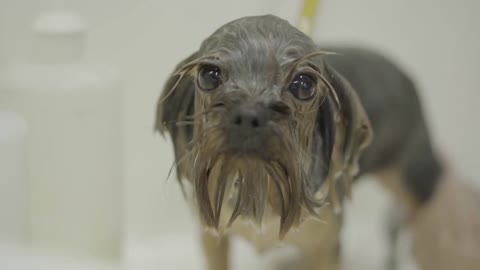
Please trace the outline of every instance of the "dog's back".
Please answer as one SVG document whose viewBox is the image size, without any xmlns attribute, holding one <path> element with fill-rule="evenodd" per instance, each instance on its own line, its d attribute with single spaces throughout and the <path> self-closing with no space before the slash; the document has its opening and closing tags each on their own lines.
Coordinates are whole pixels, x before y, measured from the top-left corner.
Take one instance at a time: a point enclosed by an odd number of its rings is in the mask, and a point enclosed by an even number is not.
<svg viewBox="0 0 480 270">
<path fill-rule="evenodd" d="M 407 197 L 417 205 L 421 204 L 426 201 L 432 196 L 438 181 L 442 167 L 433 150 L 420 99 L 419 94 L 411 78 L 395 64 L 380 54 L 364 49 L 340 47 L 329 47 L 325 49 L 339 54 L 327 57 L 326 62 L 344 76 L 350 82 L 357 93 L 370 119 L 374 133 L 373 143 L 367 148 L 360 161 L 361 175 L 367 173 L 394 174 L 396 179 L 387 179 L 387 184 L 401 197 Z"/>
</svg>

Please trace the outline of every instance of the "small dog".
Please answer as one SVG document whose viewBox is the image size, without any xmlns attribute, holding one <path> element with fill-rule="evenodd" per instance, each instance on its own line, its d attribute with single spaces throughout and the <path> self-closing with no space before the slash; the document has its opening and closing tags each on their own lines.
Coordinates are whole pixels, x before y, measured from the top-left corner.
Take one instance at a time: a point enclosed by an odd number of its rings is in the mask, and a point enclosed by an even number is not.
<svg viewBox="0 0 480 270">
<path fill-rule="evenodd" d="M 204 228 L 203 245 L 210 270 L 228 270 L 228 236 L 234 234 L 246 238 L 261 251 L 269 249 L 279 242 L 293 244 L 301 251 L 304 270 L 341 269 L 339 234 L 342 222 L 342 202 L 350 196 L 351 183 L 364 174 L 372 174 L 378 177 L 411 214 L 432 197 L 442 172 L 442 166 L 433 151 L 419 98 L 414 85 L 408 76 L 388 59 L 367 50 L 343 47 L 320 47 L 307 36 L 284 20 L 271 15 L 240 18 L 221 27 L 204 41 L 198 50 L 179 64 L 166 83 L 158 104 L 156 129 L 162 133 L 169 132 L 173 140 L 178 178 L 183 187 L 186 181 L 194 190 L 187 195 Z"/>
</svg>

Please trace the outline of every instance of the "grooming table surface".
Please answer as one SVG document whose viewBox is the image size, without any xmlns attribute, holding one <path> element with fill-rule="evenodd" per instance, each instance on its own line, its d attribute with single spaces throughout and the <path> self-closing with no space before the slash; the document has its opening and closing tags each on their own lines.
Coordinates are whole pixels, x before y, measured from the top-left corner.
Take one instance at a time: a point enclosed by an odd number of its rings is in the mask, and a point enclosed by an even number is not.
<svg viewBox="0 0 480 270">
<path fill-rule="evenodd" d="M 97 261 L 68 259 L 68 257 L 50 253 L 35 254 L 19 249 L 0 249 L 0 269 L 18 270 L 123 270 L 194 269 L 203 270 L 202 266 L 204 261 L 195 232 L 197 228 L 193 226 L 187 231 L 170 232 L 167 234 L 146 240 L 130 238 L 126 252 L 126 257 L 123 265 L 112 265 Z M 346 219 L 347 223 L 342 238 L 346 270 L 384 270 L 384 259 L 387 254 L 387 243 L 385 237 L 383 223 L 383 218 L 389 202 L 384 192 L 372 182 L 368 181 L 357 186 L 353 199 L 355 206 L 348 205 Z M 279 257 L 274 253 L 260 258 L 248 244 L 241 240 L 235 238 L 232 251 L 234 255 L 232 257 L 233 270 L 248 269 L 272 269 L 271 261 Z M 407 259 L 402 261 L 400 270 L 415 270 L 414 266 Z M 281 253 L 283 258 L 286 253 Z"/>
<path fill-rule="evenodd" d="M 345 266 L 345 270 L 384 270 L 387 256 L 387 244 L 385 222 L 385 215 L 388 210 L 390 199 L 386 193 L 373 181 L 363 181 L 356 186 L 353 195 L 353 202 L 347 205 L 346 224 L 342 238 Z M 183 232 L 173 233 L 155 240 L 131 242 L 128 253 L 131 270 L 136 266 L 143 270 L 172 269 L 194 269 L 203 270 L 201 266 L 204 261 L 200 247 L 200 243 L 191 241 L 199 238 L 195 233 L 198 229 L 193 225 L 188 229 L 188 233 Z M 254 270 L 275 269 L 271 262 L 278 258 L 284 257 L 289 251 L 269 254 L 264 257 L 258 256 L 253 248 L 241 239 L 235 239 L 233 243 L 232 256 L 233 270 L 249 269 Z M 401 238 L 399 254 L 401 260 L 399 270 L 417 270 L 407 253 L 401 246 L 408 245 L 408 238 Z"/>
</svg>

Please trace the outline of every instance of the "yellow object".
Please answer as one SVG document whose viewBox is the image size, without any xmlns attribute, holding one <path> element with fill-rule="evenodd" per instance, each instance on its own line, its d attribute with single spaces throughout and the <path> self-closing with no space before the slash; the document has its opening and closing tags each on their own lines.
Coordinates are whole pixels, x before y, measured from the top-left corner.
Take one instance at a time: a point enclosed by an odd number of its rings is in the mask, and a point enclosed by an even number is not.
<svg viewBox="0 0 480 270">
<path fill-rule="evenodd" d="M 304 3 L 301 15 L 299 20 L 298 27 L 303 32 L 308 35 L 312 35 L 314 22 L 315 22 L 316 11 L 320 1 L 318 0 L 304 0 Z"/>
</svg>

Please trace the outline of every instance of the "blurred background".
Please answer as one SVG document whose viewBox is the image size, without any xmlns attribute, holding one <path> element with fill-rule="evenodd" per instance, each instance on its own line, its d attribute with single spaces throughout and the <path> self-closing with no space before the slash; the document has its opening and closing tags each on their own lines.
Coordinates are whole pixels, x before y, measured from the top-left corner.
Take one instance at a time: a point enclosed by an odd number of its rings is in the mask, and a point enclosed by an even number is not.
<svg viewBox="0 0 480 270">
<path fill-rule="evenodd" d="M 156 102 L 166 78 L 178 62 L 198 48 L 202 40 L 224 23 L 247 15 L 274 14 L 297 24 L 303 1 L 280 0 L 204 1 L 122 0 L 0 0 L 0 113 L 0 136 L 6 143 L 0 145 L 0 212 L 0 225 L 0 248 L 0 269 L 202 269 L 202 257 L 197 241 L 197 228 L 182 197 L 174 175 L 167 181 L 166 177 L 173 161 L 173 150 L 168 138 L 162 138 L 153 132 Z M 376 49 L 391 57 L 413 77 L 420 89 L 425 111 L 437 148 L 462 176 L 480 187 L 479 158 L 480 75 L 480 17 L 480 2 L 473 0 L 412 0 L 396 1 L 374 0 L 322 0 L 318 8 L 313 38 L 319 42 L 360 45 Z M 370 180 L 356 187 L 353 204 L 347 210 L 347 225 L 344 232 L 346 258 L 349 269 L 382 269 L 386 253 L 386 243 L 382 233 L 389 197 Z M 235 244 L 234 269 L 262 267 L 263 259 L 257 257 L 249 246 L 239 240 Z M 76 15 L 46 16 L 60 8 Z M 50 59 L 39 58 L 39 49 L 49 53 Z M 58 181 L 70 175 L 71 181 Z M 68 155 L 78 150 L 76 158 Z M 47 165 L 57 168 L 48 172 Z M 30 164 L 32 158 L 41 162 Z"/>
</svg>

